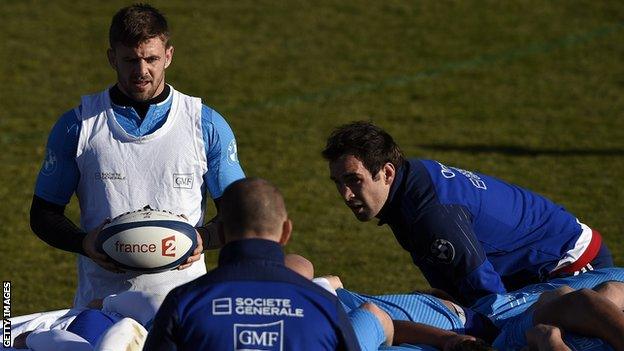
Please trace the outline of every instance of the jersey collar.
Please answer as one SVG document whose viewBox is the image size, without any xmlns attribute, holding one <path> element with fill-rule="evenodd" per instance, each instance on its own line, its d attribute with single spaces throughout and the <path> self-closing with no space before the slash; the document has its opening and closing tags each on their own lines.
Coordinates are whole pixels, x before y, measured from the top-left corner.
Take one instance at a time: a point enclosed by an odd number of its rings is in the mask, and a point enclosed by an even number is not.
<svg viewBox="0 0 624 351">
<path fill-rule="evenodd" d="M 407 178 L 406 175 L 408 167 L 408 162 L 409 161 L 405 160 L 402 166 L 398 167 L 396 173 L 395 178 L 391 186 L 388 197 L 384 205 L 377 215 L 379 219 L 378 225 L 380 226 L 386 224 L 390 219 L 390 215 L 394 212 L 391 208 L 395 207 L 394 203 L 397 196 L 398 189 L 403 186 L 404 180 Z"/>
<path fill-rule="evenodd" d="M 231 242 L 225 245 L 221 250 L 219 256 L 219 266 L 232 263 L 248 260 L 254 260 L 273 261 L 283 265 L 284 261 L 284 254 L 280 245 L 274 241 L 261 239 L 244 239 Z"/>
</svg>

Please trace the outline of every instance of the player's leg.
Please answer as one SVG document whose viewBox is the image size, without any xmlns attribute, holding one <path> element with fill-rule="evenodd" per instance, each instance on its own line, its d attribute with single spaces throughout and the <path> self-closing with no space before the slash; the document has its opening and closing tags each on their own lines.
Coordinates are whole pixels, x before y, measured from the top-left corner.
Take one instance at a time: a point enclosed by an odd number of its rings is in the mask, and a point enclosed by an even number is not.
<svg viewBox="0 0 624 351">
<path fill-rule="evenodd" d="M 557 326 L 563 330 L 601 338 L 617 350 L 624 350 L 624 315 L 618 307 L 613 302 L 590 289 L 577 290 L 542 303 L 534 308 L 533 315 L 533 325 L 544 324 Z"/>
</svg>

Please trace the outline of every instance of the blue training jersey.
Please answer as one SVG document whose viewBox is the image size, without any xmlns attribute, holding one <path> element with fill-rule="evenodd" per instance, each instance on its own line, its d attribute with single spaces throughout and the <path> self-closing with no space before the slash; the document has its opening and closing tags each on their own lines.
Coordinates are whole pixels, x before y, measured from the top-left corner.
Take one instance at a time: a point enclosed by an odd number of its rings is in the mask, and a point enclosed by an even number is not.
<svg viewBox="0 0 624 351">
<path fill-rule="evenodd" d="M 47 201 L 60 205 L 66 205 L 77 188 L 80 175 L 76 159 L 76 153 L 81 127 L 81 123 L 78 117 L 82 106 L 78 106 L 62 115 L 53 127 L 49 135 L 46 150 L 46 156 L 38 176 L 35 188 L 35 195 Z M 207 173 L 203 176 L 205 187 L 213 199 L 221 197 L 223 190 L 232 182 L 245 176 L 238 160 L 236 140 L 232 131 L 225 119 L 218 113 L 209 107 L 202 105 L 201 116 L 201 126 L 207 160 Z M 133 136 L 144 136 L 152 133 L 162 126 L 166 120 L 171 107 L 172 99 L 172 92 L 165 101 L 150 106 L 145 117 L 141 119 L 134 108 L 112 104 L 116 121 L 127 133 Z"/>
<path fill-rule="evenodd" d="M 366 302 L 372 302 L 383 310 L 394 320 L 410 321 L 424 324 L 442 329 L 463 333 L 464 329 L 464 325 L 455 312 L 450 310 L 438 299 L 430 295 L 418 293 L 402 294 L 374 295 L 374 296 L 361 294 L 344 289 L 338 289 L 336 292 L 339 299 L 347 312 L 357 309 L 361 305 Z"/>
<path fill-rule="evenodd" d="M 568 286 L 576 290 L 584 288 L 593 288 L 604 282 L 613 281 L 624 282 L 624 268 L 602 268 L 574 276 L 554 279 L 546 283 L 534 284 L 513 292 L 502 294 L 495 294 L 479 299 L 471 308 L 485 315 L 501 330 L 500 334 L 494 341 L 493 346 L 500 349 L 511 350 L 519 350 L 526 346 L 525 332 L 534 326 L 533 319 L 533 310 L 529 308 L 537 301 L 542 292 L 556 289 L 563 286 Z M 573 350 L 612 350 L 609 345 L 599 339 L 580 336 L 572 333 L 565 333 L 564 338 L 567 345 Z"/>
<path fill-rule="evenodd" d="M 470 304 L 480 297 L 492 293 L 499 293 L 518 288 L 532 282 L 540 281 L 575 244 L 581 232 L 581 227 L 576 218 L 560 206 L 538 194 L 489 176 L 444 165 L 433 160 L 410 160 L 398 169 L 387 201 L 379 215 L 380 224 L 388 224 L 404 249 L 409 251 L 415 264 L 419 267 L 432 287 L 442 289 L 463 303 Z"/>
<path fill-rule="evenodd" d="M 359 349 L 346 315 L 335 296 L 284 266 L 282 248 L 275 242 L 258 239 L 247 239 L 229 243 L 221 250 L 218 268 L 195 280 L 171 291 L 158 311 L 144 349 L 149 350 L 354 350 Z"/>
</svg>

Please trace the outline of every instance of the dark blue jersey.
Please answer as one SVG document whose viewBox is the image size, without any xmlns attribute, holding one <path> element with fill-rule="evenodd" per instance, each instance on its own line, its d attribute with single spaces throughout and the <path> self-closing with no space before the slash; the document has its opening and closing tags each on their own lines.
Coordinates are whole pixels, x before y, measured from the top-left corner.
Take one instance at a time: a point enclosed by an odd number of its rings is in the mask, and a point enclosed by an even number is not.
<svg viewBox="0 0 624 351">
<path fill-rule="evenodd" d="M 380 224 L 387 223 L 404 249 L 409 251 L 415 264 L 419 267 L 432 287 L 444 290 L 463 302 L 468 304 L 489 293 L 501 293 L 537 281 L 548 274 L 575 244 L 582 230 L 576 218 L 562 207 L 535 193 L 492 177 L 444 165 L 436 161 L 424 160 L 410 160 L 398 169 L 387 201 L 379 215 Z"/>
<path fill-rule="evenodd" d="M 227 244 L 220 253 L 219 267 L 205 275 L 170 292 L 157 314 L 145 345 L 145 350 L 358 350 L 357 342 L 345 313 L 335 296 L 287 268 L 283 264 L 284 257 L 280 245 L 271 241 L 255 239 L 237 241 Z"/>
</svg>

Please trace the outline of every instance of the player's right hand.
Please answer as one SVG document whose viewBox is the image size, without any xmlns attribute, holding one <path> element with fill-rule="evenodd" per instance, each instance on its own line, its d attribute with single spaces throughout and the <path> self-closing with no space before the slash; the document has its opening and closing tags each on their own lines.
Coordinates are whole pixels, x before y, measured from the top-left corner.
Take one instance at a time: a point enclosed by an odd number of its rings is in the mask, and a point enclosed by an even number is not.
<svg viewBox="0 0 624 351">
<path fill-rule="evenodd" d="M 122 270 L 111 261 L 107 255 L 97 250 L 96 244 L 98 236 L 103 227 L 108 223 L 110 223 L 110 219 L 107 219 L 101 224 L 96 228 L 89 232 L 87 234 L 83 240 L 82 245 L 83 249 L 87 256 L 91 259 L 97 264 L 103 268 L 109 271 L 117 273 L 121 273 L 125 272 Z"/>
</svg>

